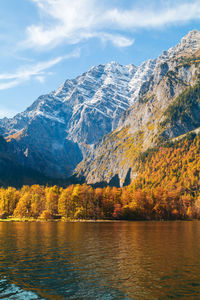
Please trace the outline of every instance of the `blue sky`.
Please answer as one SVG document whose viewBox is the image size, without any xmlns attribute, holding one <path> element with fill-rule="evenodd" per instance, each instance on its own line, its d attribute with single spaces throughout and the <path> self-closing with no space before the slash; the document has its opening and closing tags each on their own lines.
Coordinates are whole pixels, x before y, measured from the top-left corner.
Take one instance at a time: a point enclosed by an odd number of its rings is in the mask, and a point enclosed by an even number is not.
<svg viewBox="0 0 200 300">
<path fill-rule="evenodd" d="M 200 1 L 182 0 L 104 0 L 0 0 L 0 117 L 11 116 L 24 110 L 39 96 L 58 88 L 60 84 L 68 78 L 73 78 L 86 71 L 92 66 L 112 61 L 116 61 L 122 64 L 133 64 L 138 65 L 146 59 L 157 57 L 163 51 L 177 44 L 183 36 L 191 30 L 196 29 L 200 30 Z"/>
</svg>

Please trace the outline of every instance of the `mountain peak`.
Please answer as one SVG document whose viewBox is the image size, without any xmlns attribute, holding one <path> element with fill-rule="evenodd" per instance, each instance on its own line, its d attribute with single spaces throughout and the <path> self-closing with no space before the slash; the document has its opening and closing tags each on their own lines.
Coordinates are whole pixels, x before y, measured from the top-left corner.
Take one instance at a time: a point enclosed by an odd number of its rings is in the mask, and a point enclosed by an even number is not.
<svg viewBox="0 0 200 300">
<path fill-rule="evenodd" d="M 14 140 L 13 143 L 17 142 L 21 147 L 18 152 L 18 159 L 25 165 L 32 168 L 37 168 L 38 171 L 44 171 L 49 176 L 64 176 L 72 174 L 76 166 L 89 152 L 93 145 L 99 143 L 103 136 L 116 129 L 121 123 L 121 118 L 130 107 L 135 104 L 140 103 L 142 99 L 148 100 L 146 96 L 148 92 L 150 96 L 168 71 L 176 66 L 177 62 L 177 57 L 189 57 L 196 53 L 200 47 L 200 32 L 197 30 L 193 30 L 183 37 L 180 43 L 167 51 L 164 51 L 162 55 L 155 59 L 151 59 L 143 63 L 138 67 L 132 64 L 126 65 L 122 65 L 114 61 L 96 66 L 91 67 L 88 71 L 80 75 L 73 79 L 66 80 L 57 90 L 46 95 L 41 96 L 24 112 L 15 116 L 14 118 L 0 120 L 0 134 Z M 138 125 L 140 122 L 136 113 L 134 124 Z M 23 155 L 28 147 L 29 155 Z M 182 75 L 184 80 L 186 75 L 185 69 Z M 146 113 L 144 120 L 151 112 L 151 110 Z M 163 93 L 170 93 L 166 88 Z M 193 75 L 187 75 L 189 79 Z M 144 117 L 141 112 L 141 120 Z M 149 101 L 148 106 L 153 103 Z"/>
<path fill-rule="evenodd" d="M 180 56 L 190 56 L 195 54 L 200 48 L 200 31 L 196 30 L 193 30 L 189 32 L 181 39 L 181 42 L 174 47 L 170 48 L 168 51 L 164 51 L 160 58 L 166 57 L 169 58 Z"/>
<path fill-rule="evenodd" d="M 107 64 L 109 65 L 119 65 L 116 61 L 112 61 Z"/>
<path fill-rule="evenodd" d="M 191 30 L 193 31 L 189 31 L 182 39 L 181 42 L 184 43 L 194 41 L 200 42 L 200 31 L 198 30 Z"/>
<path fill-rule="evenodd" d="M 177 48 L 178 52 L 181 52 L 185 54 L 186 55 L 191 55 L 195 54 L 195 53 L 200 47 L 200 31 L 196 30 L 191 30 L 187 35 L 182 38 L 180 44 L 178 44 L 176 48 Z"/>
</svg>

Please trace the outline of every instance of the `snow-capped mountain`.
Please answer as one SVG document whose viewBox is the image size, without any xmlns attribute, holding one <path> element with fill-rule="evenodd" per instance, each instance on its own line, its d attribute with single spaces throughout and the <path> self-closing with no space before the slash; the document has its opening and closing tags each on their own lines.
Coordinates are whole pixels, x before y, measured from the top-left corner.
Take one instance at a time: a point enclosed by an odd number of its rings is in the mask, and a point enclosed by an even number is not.
<svg viewBox="0 0 200 300">
<path fill-rule="evenodd" d="M 130 88 L 128 86 L 137 69 L 134 65 L 123 66 L 111 61 L 109 64 L 93 67 L 87 72 L 73 80 L 66 80 L 57 91 L 51 92 L 50 94 L 39 97 L 28 109 L 11 119 L 4 118 L 0 120 L 1 134 L 13 143 L 18 143 L 18 148 L 17 155 L 20 162 L 40 171 L 43 170 L 46 174 L 57 177 L 70 175 L 90 147 L 97 142 L 106 134 L 116 128 L 122 113 L 133 104 Z"/>
<path fill-rule="evenodd" d="M 92 144 L 102 137 L 102 129 L 98 125 L 95 131 L 96 122 L 103 125 L 103 135 L 115 128 L 121 115 L 133 102 L 131 95 L 131 90 L 128 86 L 138 67 L 131 65 L 123 66 L 111 61 L 109 64 L 93 67 L 87 72 L 73 80 L 67 80 L 60 86 L 58 90 L 42 96 L 37 99 L 28 109 L 11 119 L 4 119 L 0 121 L 3 132 L 5 136 L 17 134 L 29 124 L 37 119 L 44 119 L 53 123 L 58 123 L 65 125 L 65 138 L 81 143 Z"/>
<path fill-rule="evenodd" d="M 137 85 L 133 85 L 135 89 L 136 100 L 133 106 L 128 109 L 122 117 L 116 130 L 104 137 L 94 149 L 92 157 L 87 157 L 76 169 L 77 173 L 85 177 L 86 181 L 91 184 L 104 183 L 110 184 L 113 180 L 117 181 L 120 185 L 126 184 L 132 180 L 137 176 L 137 168 L 139 159 L 141 154 L 151 148 L 158 145 L 160 141 L 176 138 L 185 134 L 193 130 L 199 130 L 200 122 L 200 108 L 199 97 L 200 75 L 200 31 L 192 31 L 187 36 L 182 39 L 181 43 L 162 54 L 158 59 L 149 61 L 145 63 L 140 67 L 145 71 L 146 64 L 151 64 L 152 68 L 147 68 L 148 72 L 147 80 L 142 83 L 139 90 L 137 92 Z M 133 77 L 132 82 L 141 75 L 136 78 L 139 68 Z"/>
<path fill-rule="evenodd" d="M 181 43 L 165 52 L 156 59 L 148 60 L 138 67 L 131 65 L 123 66 L 115 62 L 110 63 L 93 67 L 89 71 L 74 79 L 65 81 L 58 90 L 39 97 L 28 109 L 21 113 L 10 119 L 5 118 L 0 121 L 0 132 L 12 145 L 19 162 L 26 166 L 33 168 L 48 175 L 55 177 L 66 177 L 72 174 L 75 168 L 80 161 L 88 155 L 92 155 L 93 146 L 98 143 L 103 136 L 116 129 L 123 121 L 122 115 L 132 106 L 144 95 L 156 85 L 169 70 L 169 63 L 176 65 L 176 58 L 193 54 L 200 46 L 200 31 L 192 31 L 182 39 Z"/>
</svg>

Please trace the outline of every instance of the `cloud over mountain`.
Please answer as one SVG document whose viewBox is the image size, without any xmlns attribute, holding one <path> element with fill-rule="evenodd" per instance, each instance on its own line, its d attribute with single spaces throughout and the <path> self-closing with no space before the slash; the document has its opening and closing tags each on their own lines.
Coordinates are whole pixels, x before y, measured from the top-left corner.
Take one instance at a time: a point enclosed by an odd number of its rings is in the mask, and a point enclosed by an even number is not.
<svg viewBox="0 0 200 300">
<path fill-rule="evenodd" d="M 165 6 L 157 5 L 156 9 L 149 4 L 146 8 L 133 7 L 128 10 L 118 6 L 109 6 L 103 2 L 100 4 L 95 0 L 78 0 L 74 1 L 66 0 L 32 0 L 37 6 L 41 15 L 41 22 L 38 24 L 33 24 L 27 28 L 27 39 L 24 44 L 28 47 L 42 48 L 47 46 L 52 48 L 64 42 L 68 44 L 77 44 L 85 40 L 93 38 L 98 38 L 104 42 L 107 41 L 111 42 L 114 46 L 121 47 L 131 46 L 134 41 L 132 35 L 134 30 L 138 28 L 155 28 L 167 25 L 181 23 L 193 20 L 200 19 L 200 5 L 199 1 L 189 2 L 184 2 L 174 1 L 171 5 L 168 1 Z"/>
</svg>

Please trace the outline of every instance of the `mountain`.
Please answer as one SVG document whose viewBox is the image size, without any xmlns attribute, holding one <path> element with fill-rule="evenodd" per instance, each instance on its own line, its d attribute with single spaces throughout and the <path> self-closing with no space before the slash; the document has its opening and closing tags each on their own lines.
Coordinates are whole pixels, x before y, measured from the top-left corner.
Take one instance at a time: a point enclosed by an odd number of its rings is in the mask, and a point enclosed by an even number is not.
<svg viewBox="0 0 200 300">
<path fill-rule="evenodd" d="M 67 80 L 58 90 L 42 96 L 37 99 L 28 109 L 11 119 L 4 119 L 0 121 L 1 134 L 13 144 L 17 144 L 21 151 L 16 153 L 18 159 L 21 164 L 35 169 L 39 171 L 43 171 L 46 175 L 54 177 L 67 177 L 71 175 L 76 165 L 80 162 L 90 146 L 95 143 L 107 133 L 115 129 L 122 113 L 132 104 L 131 99 L 131 93 L 127 87 L 137 68 L 132 65 L 126 66 L 122 66 L 113 62 L 106 65 L 101 65 L 92 68 L 87 72 L 73 80 Z"/>
<path fill-rule="evenodd" d="M 93 152 L 84 160 L 79 165 L 76 170 L 78 175 L 84 176 L 89 184 L 109 184 L 114 181 L 116 185 L 125 185 L 130 183 L 138 175 L 139 159 L 142 153 L 153 147 L 160 145 L 165 141 L 175 138 L 200 127 L 200 32 L 196 30 L 188 33 L 181 41 L 181 43 L 165 52 L 154 61 L 152 74 L 141 86 L 134 104 L 121 117 L 118 128 L 104 137 L 95 147 Z"/>
<path fill-rule="evenodd" d="M 186 101 L 182 108 L 182 98 L 178 98 L 186 91 L 185 99 L 190 92 L 195 95 L 198 84 L 200 48 L 200 31 L 194 30 L 184 37 L 178 45 L 164 52 L 156 59 L 150 59 L 138 67 L 131 65 L 123 66 L 115 62 L 93 67 L 87 72 L 74 79 L 67 80 L 55 91 L 39 97 L 32 105 L 23 112 L 10 119 L 5 118 L 0 121 L 0 133 L 7 141 L 18 164 L 25 168 L 29 168 L 52 178 L 67 178 L 75 172 L 81 177 L 85 177 L 87 182 L 94 184 L 101 182 L 124 185 L 131 181 L 137 174 L 137 162 L 140 154 L 164 139 L 172 138 L 198 127 L 199 109 L 197 98 L 194 106 Z M 181 110 L 190 111 L 190 117 L 172 116 L 170 112 L 177 108 Z M 175 107 L 170 108 L 174 102 Z M 194 91 L 189 89 L 194 86 Z"/>
<path fill-rule="evenodd" d="M 75 176 L 68 177 L 67 179 L 62 179 L 52 178 L 44 175 L 43 173 L 29 167 L 24 166 L 20 164 L 15 153 L 20 150 L 15 143 L 13 144 L 6 140 L 0 135 L 0 185 L 5 187 L 12 186 L 18 188 L 24 185 L 32 185 L 36 184 L 45 185 L 56 185 L 64 187 L 73 184 L 79 184 L 84 182 L 82 178 L 77 179 Z"/>
<path fill-rule="evenodd" d="M 0 121 L 0 132 L 11 144 L 16 145 L 17 150 L 15 153 L 19 163 L 25 166 L 35 169 L 40 172 L 44 172 L 45 175 L 53 177 L 67 177 L 71 175 L 77 165 L 87 154 L 90 149 L 106 134 L 117 128 L 121 116 L 135 101 L 135 95 L 139 90 L 145 80 L 151 76 L 153 66 L 153 62 L 149 61 L 138 68 L 133 65 L 123 66 L 114 62 L 104 65 L 93 67 L 87 72 L 72 80 L 66 80 L 58 90 L 46 95 L 40 96 L 28 109 L 21 113 L 10 119 L 5 118 Z"/>
<path fill-rule="evenodd" d="M 11 146 L 4 138 L 0 136 L 0 186 L 7 186 L 11 185 L 17 187 L 21 187 L 24 183 L 24 185 L 28 185 L 38 183 L 43 184 L 47 183 L 51 183 L 51 181 L 46 177 L 42 174 L 36 171 L 29 168 L 24 167 L 18 163 L 16 159 L 15 160 L 15 155 Z"/>
</svg>

